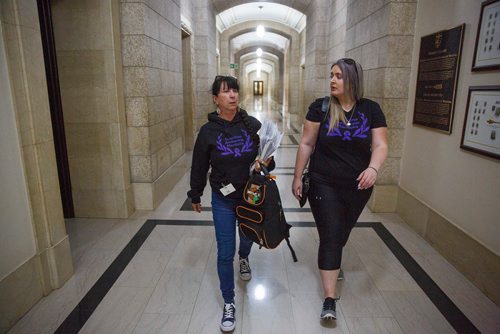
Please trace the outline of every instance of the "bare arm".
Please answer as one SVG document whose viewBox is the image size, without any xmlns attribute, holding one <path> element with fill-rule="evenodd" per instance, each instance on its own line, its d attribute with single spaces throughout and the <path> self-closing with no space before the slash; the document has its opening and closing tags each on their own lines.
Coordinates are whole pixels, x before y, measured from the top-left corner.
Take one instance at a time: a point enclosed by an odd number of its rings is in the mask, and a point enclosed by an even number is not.
<svg viewBox="0 0 500 334">
<path fill-rule="evenodd" d="M 308 162 L 316 144 L 320 123 L 313 122 L 305 120 L 303 133 L 302 137 L 297 153 L 295 165 L 294 176 L 292 187 L 292 192 L 294 196 L 298 199 L 300 199 L 302 192 L 302 182 L 301 178 L 304 170 Z"/>
<path fill-rule="evenodd" d="M 372 152 L 369 167 L 362 172 L 357 179 L 359 181 L 358 188 L 361 189 L 365 189 L 369 188 L 374 185 L 377 178 L 378 172 L 382 166 L 386 158 L 388 153 L 387 132 L 387 127 L 379 127 L 371 130 L 372 136 L 372 144 L 371 142 Z"/>
</svg>

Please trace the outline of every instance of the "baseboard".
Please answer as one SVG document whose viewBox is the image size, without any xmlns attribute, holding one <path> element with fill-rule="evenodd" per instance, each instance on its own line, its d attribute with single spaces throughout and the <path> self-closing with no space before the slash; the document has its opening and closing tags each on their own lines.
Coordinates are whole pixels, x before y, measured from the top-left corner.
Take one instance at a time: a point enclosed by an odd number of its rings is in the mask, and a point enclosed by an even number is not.
<svg viewBox="0 0 500 334">
<path fill-rule="evenodd" d="M 500 273 L 500 257 L 469 235 L 414 196 L 399 187 L 397 208 L 396 211 L 405 222 L 427 241 L 448 261 L 479 289 L 497 305 L 500 305 L 500 285 L 499 281 Z"/>
</svg>

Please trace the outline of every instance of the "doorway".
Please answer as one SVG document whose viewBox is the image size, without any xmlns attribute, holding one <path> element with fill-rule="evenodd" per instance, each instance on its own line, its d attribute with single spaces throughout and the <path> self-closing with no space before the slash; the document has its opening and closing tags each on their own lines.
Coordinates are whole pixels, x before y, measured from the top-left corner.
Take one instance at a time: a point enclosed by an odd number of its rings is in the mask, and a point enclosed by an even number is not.
<svg viewBox="0 0 500 334">
<path fill-rule="evenodd" d="M 51 118 L 52 126 L 60 189 L 64 218 L 75 218 L 72 192 L 65 131 L 58 71 L 54 38 L 52 17 L 50 0 L 37 0 L 39 16 L 40 28 L 44 57 Z"/>
<path fill-rule="evenodd" d="M 263 81 L 253 81 L 253 95 L 256 96 L 262 96 L 263 94 Z"/>
</svg>

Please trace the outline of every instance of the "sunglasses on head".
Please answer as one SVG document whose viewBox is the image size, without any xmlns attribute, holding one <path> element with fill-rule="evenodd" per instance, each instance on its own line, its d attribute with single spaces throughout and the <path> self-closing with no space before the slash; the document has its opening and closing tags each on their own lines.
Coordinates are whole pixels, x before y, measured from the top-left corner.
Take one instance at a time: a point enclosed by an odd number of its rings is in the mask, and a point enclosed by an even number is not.
<svg viewBox="0 0 500 334">
<path fill-rule="evenodd" d="M 237 80 L 238 79 L 234 76 L 230 75 L 216 75 L 215 79 L 216 81 L 219 80 L 229 79 L 233 79 Z"/>
<path fill-rule="evenodd" d="M 356 63 L 356 61 L 351 58 L 341 58 L 340 60 L 347 64 L 351 66 L 354 66 L 354 68 L 357 74 L 358 71 Z"/>
<path fill-rule="evenodd" d="M 351 58 L 341 58 L 341 62 L 342 61 L 349 65 L 354 65 L 356 64 L 355 60 L 354 60 Z"/>
</svg>

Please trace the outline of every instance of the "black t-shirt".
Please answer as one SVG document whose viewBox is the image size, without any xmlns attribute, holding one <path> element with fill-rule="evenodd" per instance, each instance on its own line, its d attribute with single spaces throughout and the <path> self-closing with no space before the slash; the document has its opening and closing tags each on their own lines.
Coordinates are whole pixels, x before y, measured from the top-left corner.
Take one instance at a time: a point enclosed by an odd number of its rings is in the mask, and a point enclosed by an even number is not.
<svg viewBox="0 0 500 334">
<path fill-rule="evenodd" d="M 323 98 L 313 101 L 305 118 L 312 122 L 321 122 L 319 136 L 314 152 L 311 157 L 309 169 L 313 180 L 324 183 L 333 184 L 357 184 L 356 179 L 362 171 L 368 167 L 371 156 L 371 129 L 387 126 L 385 117 L 380 107 L 376 102 L 364 98 L 359 101 L 353 111 L 345 114 L 350 123 L 349 127 L 340 120 L 337 128 L 328 133 L 329 123 L 329 117 L 321 109 Z"/>
</svg>

